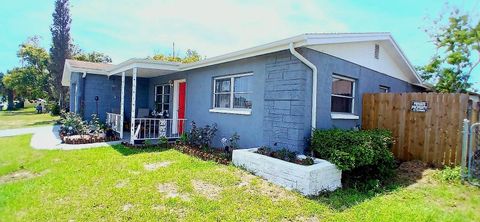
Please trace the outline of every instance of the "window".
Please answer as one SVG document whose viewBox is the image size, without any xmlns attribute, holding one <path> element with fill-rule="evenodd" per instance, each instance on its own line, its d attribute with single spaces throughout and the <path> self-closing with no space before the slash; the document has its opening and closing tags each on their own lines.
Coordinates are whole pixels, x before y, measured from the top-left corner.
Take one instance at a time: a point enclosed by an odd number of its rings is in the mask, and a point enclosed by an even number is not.
<svg viewBox="0 0 480 222">
<path fill-rule="evenodd" d="M 348 113 L 353 113 L 354 109 L 354 102 L 355 80 L 348 78 L 337 76 L 333 76 L 332 86 L 331 105 L 331 112 Z"/>
<path fill-rule="evenodd" d="M 247 74 L 243 74 L 220 77 L 214 79 L 213 103 L 213 109 L 210 111 L 214 112 L 219 110 L 242 111 L 246 111 L 251 110 L 252 106 L 252 85 L 253 77 L 251 72 Z"/>
<path fill-rule="evenodd" d="M 379 92 L 382 93 L 389 93 L 390 92 L 390 88 L 386 86 L 379 86 Z"/>
<path fill-rule="evenodd" d="M 170 103 L 170 85 L 166 84 L 167 85 L 157 85 L 155 88 L 155 100 L 156 108 L 155 106 L 156 112 L 161 112 L 162 114 L 165 110 L 166 111 L 168 112 Z"/>
<path fill-rule="evenodd" d="M 375 44 L 374 53 L 374 57 L 375 59 L 379 59 L 379 56 L 380 48 L 378 44 Z"/>
</svg>

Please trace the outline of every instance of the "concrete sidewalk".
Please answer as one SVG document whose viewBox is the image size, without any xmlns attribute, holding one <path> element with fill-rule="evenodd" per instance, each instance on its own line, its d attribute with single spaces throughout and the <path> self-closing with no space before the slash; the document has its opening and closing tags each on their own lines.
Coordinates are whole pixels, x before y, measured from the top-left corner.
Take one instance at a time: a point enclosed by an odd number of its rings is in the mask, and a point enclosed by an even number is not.
<svg viewBox="0 0 480 222">
<path fill-rule="evenodd" d="M 33 134 L 42 131 L 47 130 L 51 130 L 52 128 L 52 126 L 45 126 L 41 127 L 37 127 L 25 128 L 12 129 L 4 130 L 0 130 L 0 137 L 4 137 L 21 135 L 28 134 Z"/>
<path fill-rule="evenodd" d="M 41 127 L 25 128 L 4 130 L 0 130 L 0 137 L 4 137 L 21 135 L 28 134 L 33 134 L 30 144 L 32 148 L 36 149 L 55 150 L 73 150 L 91 148 L 97 147 L 101 147 L 113 145 L 122 143 L 120 141 L 104 142 L 97 143 L 83 144 L 63 144 L 59 136 L 59 132 L 60 126 L 56 125 L 54 126 L 47 126 Z"/>
</svg>

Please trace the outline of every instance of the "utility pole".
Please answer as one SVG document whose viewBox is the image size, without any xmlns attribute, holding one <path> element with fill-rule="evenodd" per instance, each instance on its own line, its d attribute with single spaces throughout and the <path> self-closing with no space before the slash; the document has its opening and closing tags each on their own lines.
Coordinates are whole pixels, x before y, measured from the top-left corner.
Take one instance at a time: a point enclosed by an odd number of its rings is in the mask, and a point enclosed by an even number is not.
<svg viewBox="0 0 480 222">
<path fill-rule="evenodd" d="M 175 43 L 173 42 L 172 44 L 173 48 L 172 46 L 173 52 L 172 53 L 172 57 L 175 58 Z"/>
</svg>

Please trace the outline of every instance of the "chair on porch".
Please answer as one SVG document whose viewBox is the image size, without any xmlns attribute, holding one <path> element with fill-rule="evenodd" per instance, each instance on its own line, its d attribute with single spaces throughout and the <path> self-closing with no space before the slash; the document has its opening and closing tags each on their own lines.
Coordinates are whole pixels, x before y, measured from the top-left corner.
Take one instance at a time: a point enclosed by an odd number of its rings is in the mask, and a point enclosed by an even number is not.
<svg viewBox="0 0 480 222">
<path fill-rule="evenodd" d="M 137 117 L 140 118 L 148 118 L 150 115 L 150 110 L 147 108 L 139 108 L 138 111 Z"/>
</svg>

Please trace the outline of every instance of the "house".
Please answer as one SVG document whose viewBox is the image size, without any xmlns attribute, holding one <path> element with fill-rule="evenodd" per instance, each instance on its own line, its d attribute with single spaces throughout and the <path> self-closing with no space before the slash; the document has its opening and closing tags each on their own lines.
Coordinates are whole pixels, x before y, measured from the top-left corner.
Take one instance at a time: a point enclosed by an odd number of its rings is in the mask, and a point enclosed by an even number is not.
<svg viewBox="0 0 480 222">
<path fill-rule="evenodd" d="M 95 113 L 105 120 L 124 138 L 132 142 L 161 137 L 178 138 L 189 126 L 192 120 L 200 126 L 216 123 L 219 129 L 213 145 L 220 146 L 220 139 L 236 132 L 240 135 L 240 146 L 245 148 L 266 145 L 275 148 L 285 147 L 301 153 L 306 145 L 306 139 L 310 137 L 312 128 L 353 128 L 361 125 L 362 94 L 374 92 L 408 92 L 425 90 L 421 80 L 393 38 L 389 33 L 334 33 L 330 34 L 304 34 L 188 64 L 154 61 L 146 59 L 130 59 L 117 65 L 93 63 L 67 60 L 65 64 L 62 83 L 70 88 L 70 110 L 79 113 L 86 119 Z"/>
</svg>

